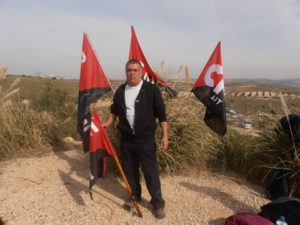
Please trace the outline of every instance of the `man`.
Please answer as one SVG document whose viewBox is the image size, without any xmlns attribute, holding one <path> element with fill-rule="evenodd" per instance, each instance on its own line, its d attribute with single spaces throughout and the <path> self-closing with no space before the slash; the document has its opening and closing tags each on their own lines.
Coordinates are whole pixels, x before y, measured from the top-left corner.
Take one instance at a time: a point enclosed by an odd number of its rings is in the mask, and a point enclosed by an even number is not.
<svg viewBox="0 0 300 225">
<path fill-rule="evenodd" d="M 123 168 L 133 192 L 135 198 L 139 203 L 141 200 L 141 186 L 139 180 L 139 166 L 141 165 L 145 179 L 147 188 L 151 196 L 150 202 L 153 207 L 153 212 L 156 218 L 161 219 L 165 217 L 164 207 L 166 203 L 162 197 L 157 161 L 155 137 L 156 125 L 156 118 L 158 118 L 162 132 L 161 142 L 160 145 L 162 150 L 167 150 L 168 146 L 168 127 L 164 103 L 159 89 L 155 85 L 142 80 L 143 70 L 140 60 L 132 59 L 127 62 L 125 69 L 127 81 L 118 88 L 114 96 L 110 115 L 104 126 L 108 128 L 118 116 L 119 121 L 117 127 L 121 133 L 121 139 L 120 150 Z"/>
</svg>

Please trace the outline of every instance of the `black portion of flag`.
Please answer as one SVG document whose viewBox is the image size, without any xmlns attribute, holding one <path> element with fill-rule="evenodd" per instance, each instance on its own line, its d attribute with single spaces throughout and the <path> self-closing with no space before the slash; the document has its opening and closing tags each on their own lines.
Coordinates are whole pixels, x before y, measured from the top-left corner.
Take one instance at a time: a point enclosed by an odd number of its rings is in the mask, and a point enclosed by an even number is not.
<svg viewBox="0 0 300 225">
<path fill-rule="evenodd" d="M 143 80 L 151 83 L 157 85 L 160 90 L 162 91 L 166 91 L 170 98 L 175 98 L 177 95 L 177 91 L 173 89 L 168 86 L 162 86 L 156 83 L 154 79 L 148 76 L 144 76 L 143 79 Z"/>
<path fill-rule="evenodd" d="M 195 95 L 206 107 L 206 111 L 205 115 L 204 120 L 208 127 L 209 127 L 215 132 L 221 136 L 223 136 L 226 134 L 227 130 L 226 112 L 225 110 L 224 91 L 222 91 L 218 94 L 216 94 L 213 90 L 213 88 L 205 86 L 201 86 L 203 87 L 197 87 L 191 91 L 195 94 Z"/>
<path fill-rule="evenodd" d="M 86 112 L 88 113 L 84 114 L 81 120 L 82 121 L 78 121 L 78 131 L 82 139 L 83 149 L 83 150 L 86 154 L 89 150 L 90 131 L 91 117 L 91 112 Z"/>
<path fill-rule="evenodd" d="M 166 92 L 168 93 L 169 97 L 174 98 L 177 96 L 177 91 L 173 89 L 168 86 L 166 86 L 165 89 Z"/>
<path fill-rule="evenodd" d="M 101 96 L 110 91 L 111 91 L 111 88 L 94 88 L 83 91 L 79 91 L 78 105 L 78 115 L 77 119 L 78 131 L 82 139 L 83 143 L 83 149 L 85 153 L 89 151 L 89 139 L 90 113 L 90 104 L 96 102 Z"/>
<path fill-rule="evenodd" d="M 105 161 L 104 157 L 109 155 L 104 151 L 106 150 L 103 149 L 97 149 L 97 151 L 95 152 L 90 152 L 90 168 L 89 187 L 89 191 L 91 198 L 92 199 L 93 199 L 92 192 L 92 188 L 93 186 L 96 182 L 98 178 L 104 177 L 105 173 Z"/>
</svg>

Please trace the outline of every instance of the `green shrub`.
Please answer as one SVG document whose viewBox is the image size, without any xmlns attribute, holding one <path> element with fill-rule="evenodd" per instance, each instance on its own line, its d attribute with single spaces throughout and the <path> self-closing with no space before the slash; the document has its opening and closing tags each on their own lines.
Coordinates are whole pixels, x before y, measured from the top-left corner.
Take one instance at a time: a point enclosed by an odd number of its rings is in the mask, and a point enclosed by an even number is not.
<svg viewBox="0 0 300 225">
<path fill-rule="evenodd" d="M 74 111 L 75 107 L 74 103 L 71 102 L 75 100 L 75 99 L 68 96 L 66 92 L 60 89 L 56 88 L 49 82 L 47 82 L 41 90 L 41 92 L 37 94 L 33 100 L 33 108 L 39 111 L 46 111 L 53 114 L 56 117 L 64 120 L 70 116 L 70 113 Z"/>
</svg>

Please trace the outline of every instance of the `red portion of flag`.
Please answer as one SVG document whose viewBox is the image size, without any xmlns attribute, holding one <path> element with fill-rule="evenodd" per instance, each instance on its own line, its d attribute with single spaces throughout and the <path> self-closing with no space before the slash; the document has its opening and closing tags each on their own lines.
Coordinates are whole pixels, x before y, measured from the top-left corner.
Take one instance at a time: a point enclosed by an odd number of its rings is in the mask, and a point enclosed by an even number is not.
<svg viewBox="0 0 300 225">
<path fill-rule="evenodd" d="M 166 81 L 165 81 L 161 78 L 152 70 L 147 61 L 143 53 L 136 36 L 135 31 L 133 26 L 131 26 L 131 43 L 130 48 L 129 59 L 135 59 L 139 60 L 142 64 L 144 68 L 144 72 L 145 72 L 144 76 L 148 76 L 151 79 L 156 83 L 161 86 L 166 86 Z"/>
<path fill-rule="evenodd" d="M 81 65 L 80 80 L 79 91 L 82 91 L 94 88 L 108 88 L 112 89 L 112 85 L 111 84 L 107 78 L 104 72 L 94 51 L 92 46 L 86 33 L 84 33 L 83 38 L 83 42 L 81 60 Z"/>
<path fill-rule="evenodd" d="M 78 131 L 82 138 L 83 142 L 83 146 L 84 152 L 89 152 L 89 137 L 90 115 L 90 104 L 95 102 L 103 95 L 113 89 L 109 81 L 106 77 L 102 69 L 90 42 L 86 33 L 84 33 L 83 38 L 82 54 L 81 67 L 80 81 L 79 85 L 78 108 Z"/>
<path fill-rule="evenodd" d="M 206 107 L 206 112 L 204 118 L 205 123 L 215 132 L 221 136 L 225 135 L 227 131 L 227 124 L 225 107 L 224 88 L 223 68 L 222 64 L 221 53 L 221 46 L 220 41 L 216 47 L 196 82 L 195 83 L 192 89 L 192 91 L 195 95 Z"/>
<path fill-rule="evenodd" d="M 102 125 L 102 122 L 98 114 L 94 108 L 92 111 L 91 125 L 90 128 L 90 143 L 89 147 L 90 147 L 89 151 L 91 152 L 95 152 L 99 150 L 103 150 L 107 153 L 112 156 L 116 156 L 116 153 L 113 147 L 105 129 Z"/>
<path fill-rule="evenodd" d="M 213 52 L 204 68 L 199 76 L 192 89 L 203 86 L 212 87 L 215 94 L 219 94 L 224 88 L 223 69 L 221 55 L 221 43 L 219 42 Z"/>
</svg>

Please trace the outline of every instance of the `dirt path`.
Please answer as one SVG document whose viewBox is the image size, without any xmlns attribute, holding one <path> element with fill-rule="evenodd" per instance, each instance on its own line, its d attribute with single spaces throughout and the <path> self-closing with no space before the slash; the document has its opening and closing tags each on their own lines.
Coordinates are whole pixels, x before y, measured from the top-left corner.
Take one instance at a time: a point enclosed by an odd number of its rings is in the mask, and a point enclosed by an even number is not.
<svg viewBox="0 0 300 225">
<path fill-rule="evenodd" d="M 103 180 L 99 180 L 94 188 L 94 202 L 91 201 L 88 192 L 88 157 L 78 150 L 71 150 L 64 152 L 49 153 L 45 156 L 8 161 L 0 163 L 0 215 L 7 224 L 26 225 L 41 224 L 56 225 L 102 224 L 117 225 L 146 224 L 162 224 L 183 225 L 187 224 L 212 225 L 224 224 L 225 218 L 237 212 L 258 212 L 260 207 L 268 202 L 263 195 L 263 190 L 259 187 L 233 177 L 205 172 L 198 174 L 183 176 L 161 176 L 163 194 L 166 202 L 166 209 L 167 217 L 163 220 L 156 220 L 150 211 L 149 196 L 143 182 L 143 202 L 141 208 L 144 218 L 140 219 L 134 212 L 128 212 L 121 207 L 128 196 L 126 190 L 119 179 L 110 174 Z"/>
</svg>

